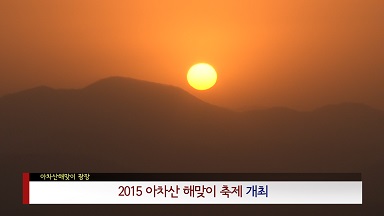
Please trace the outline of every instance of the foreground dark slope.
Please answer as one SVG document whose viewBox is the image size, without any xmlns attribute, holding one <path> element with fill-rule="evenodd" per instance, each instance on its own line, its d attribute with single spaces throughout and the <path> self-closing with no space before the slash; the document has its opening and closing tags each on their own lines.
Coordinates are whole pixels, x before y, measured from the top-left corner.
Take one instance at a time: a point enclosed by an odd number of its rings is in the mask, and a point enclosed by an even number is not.
<svg viewBox="0 0 384 216">
<path fill-rule="evenodd" d="M 75 90 L 56 90 L 45 87 L 40 87 L 0 98 L 0 134 L 1 170 L 9 177 L 2 189 L 6 195 L 2 196 L 1 207 L 10 215 L 47 215 L 54 211 L 59 215 L 71 212 L 76 215 L 81 214 L 105 215 L 133 213 L 143 215 L 170 215 L 252 214 L 256 212 L 267 215 L 378 215 L 383 212 L 380 208 L 383 190 L 381 183 L 384 179 L 383 172 L 384 116 L 383 112 L 360 104 L 344 104 L 329 106 L 310 112 L 299 112 L 283 108 L 236 113 L 208 104 L 175 87 L 124 78 L 115 77 L 102 80 L 83 89 Z M 37 172 L 85 171 L 90 172 L 362 172 L 364 180 L 364 206 L 172 206 L 21 206 L 21 175 L 22 171 Z"/>
</svg>

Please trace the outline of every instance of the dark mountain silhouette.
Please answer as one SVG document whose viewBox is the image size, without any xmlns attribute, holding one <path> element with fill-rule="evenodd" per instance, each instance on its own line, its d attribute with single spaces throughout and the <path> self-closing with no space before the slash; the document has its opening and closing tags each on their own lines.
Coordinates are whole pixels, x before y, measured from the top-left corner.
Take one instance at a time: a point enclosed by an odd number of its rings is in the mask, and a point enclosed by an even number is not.
<svg viewBox="0 0 384 216">
<path fill-rule="evenodd" d="M 40 87 L 5 96 L 0 99 L 0 138 L 1 170 L 7 180 L 2 183 L 1 209 L 9 215 L 49 215 L 53 212 L 58 215 L 70 214 L 75 215 L 87 214 L 98 215 L 131 214 L 148 215 L 210 215 L 215 214 L 230 215 L 243 215 L 256 213 L 268 215 L 379 215 L 384 212 L 381 208 L 384 175 L 383 171 L 384 161 L 384 112 L 362 104 L 347 103 L 327 106 L 310 112 L 300 112 L 285 108 L 275 108 L 242 112 L 235 112 L 206 103 L 179 88 L 171 86 L 126 78 L 115 77 L 102 80 L 82 89 L 57 90 L 46 87 Z M 240 205 L 224 206 L 220 205 L 120 206 L 21 206 L 21 175 L 22 171 L 33 172 L 224 172 L 363 172 L 364 205 L 274 205 L 256 206 Z"/>
</svg>

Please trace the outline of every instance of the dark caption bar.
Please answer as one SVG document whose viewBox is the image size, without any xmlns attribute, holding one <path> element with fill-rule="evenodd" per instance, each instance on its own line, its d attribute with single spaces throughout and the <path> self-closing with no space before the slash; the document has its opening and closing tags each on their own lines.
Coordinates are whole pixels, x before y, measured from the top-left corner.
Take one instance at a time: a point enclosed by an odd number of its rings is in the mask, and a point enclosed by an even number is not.
<svg viewBox="0 0 384 216">
<path fill-rule="evenodd" d="M 30 173 L 29 181 L 362 181 L 361 173 Z M 67 178 L 69 176 L 72 178 Z"/>
</svg>

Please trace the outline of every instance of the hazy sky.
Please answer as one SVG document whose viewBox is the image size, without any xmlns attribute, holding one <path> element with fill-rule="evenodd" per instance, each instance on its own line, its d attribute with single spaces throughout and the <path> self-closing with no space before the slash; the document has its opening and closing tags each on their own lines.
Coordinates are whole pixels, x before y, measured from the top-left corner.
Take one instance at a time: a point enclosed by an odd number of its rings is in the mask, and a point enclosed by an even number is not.
<svg viewBox="0 0 384 216">
<path fill-rule="evenodd" d="M 384 0 L 378 0 L 242 0 L 158 0 L 123 1 L 111 0 L 1 0 L 0 5 L 0 95 L 40 85 L 46 85 L 58 88 L 78 88 L 109 76 L 124 76 L 179 86 L 208 102 L 232 108 L 286 106 L 301 110 L 310 109 L 327 104 L 348 101 L 362 102 L 384 109 Z M 186 74 L 190 66 L 198 62 L 207 62 L 214 66 L 218 73 L 218 83 L 211 90 L 199 92 L 191 88 L 186 81 Z"/>
</svg>

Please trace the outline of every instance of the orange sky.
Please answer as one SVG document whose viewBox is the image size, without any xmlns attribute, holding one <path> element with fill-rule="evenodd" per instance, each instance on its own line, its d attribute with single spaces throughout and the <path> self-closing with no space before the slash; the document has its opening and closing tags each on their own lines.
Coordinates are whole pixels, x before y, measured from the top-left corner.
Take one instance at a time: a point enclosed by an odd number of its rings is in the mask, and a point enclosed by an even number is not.
<svg viewBox="0 0 384 216">
<path fill-rule="evenodd" d="M 384 0 L 266 0 L 262 1 L 250 0 L 192 0 L 188 1 L 168 0 L 158 1 L 152 0 L 130 1 L 104 0 L 2 0 L 0 4 L 0 95 L 44 84 L 52 87 L 63 88 L 81 87 L 99 79 L 111 76 L 125 76 L 179 86 L 208 102 L 232 108 L 286 106 L 301 110 L 310 109 L 327 104 L 349 101 L 361 102 L 384 109 Z M 210 90 L 200 93 L 187 85 L 186 74 L 190 66 L 198 61 L 212 64 L 218 72 L 218 83 Z"/>
</svg>

